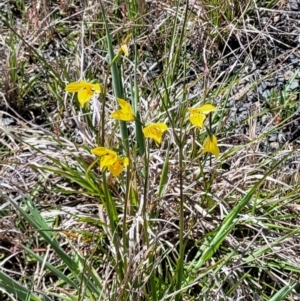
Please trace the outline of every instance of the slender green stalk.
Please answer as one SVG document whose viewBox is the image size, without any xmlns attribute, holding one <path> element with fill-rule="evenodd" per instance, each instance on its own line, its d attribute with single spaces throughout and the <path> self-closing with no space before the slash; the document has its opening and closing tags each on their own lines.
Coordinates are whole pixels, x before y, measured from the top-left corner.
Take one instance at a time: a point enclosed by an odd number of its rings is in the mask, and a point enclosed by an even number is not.
<svg viewBox="0 0 300 301">
<path fill-rule="evenodd" d="M 149 227 L 149 222 L 147 216 L 147 207 L 149 183 L 149 165 L 150 149 L 149 144 L 148 142 L 148 147 L 147 152 L 146 152 L 144 161 L 145 165 L 145 172 L 144 191 L 142 213 L 143 222 L 144 222 L 143 226 L 144 240 L 146 244 L 147 248 L 147 250 L 150 250 L 151 245 L 150 245 L 148 229 Z M 151 251 L 150 251 L 148 256 L 149 260 L 149 263 L 148 272 L 150 276 L 150 281 L 151 293 L 153 300 L 154 301 L 158 301 L 156 292 L 157 290 L 156 286 L 155 277 L 156 272 L 153 268 L 154 262 L 153 252 Z"/>
<path fill-rule="evenodd" d="M 142 124 L 140 120 L 140 115 L 138 110 L 139 98 L 139 91 L 137 75 L 138 58 L 137 53 L 138 55 L 137 46 L 135 42 L 134 45 L 135 62 L 134 75 L 134 87 L 132 90 L 132 96 L 133 94 L 132 100 L 132 104 L 135 116 L 136 116 L 135 125 L 136 134 L 137 146 L 139 151 L 139 155 L 142 157 L 145 153 L 145 141 L 144 136 L 142 130 Z M 133 36 L 134 42 L 135 40 L 135 36 Z"/>
<path fill-rule="evenodd" d="M 183 168 L 184 170 L 183 161 L 183 157 L 182 144 L 181 142 L 178 146 L 179 150 L 179 174 L 180 196 L 180 210 L 179 215 L 180 213 L 179 228 L 179 257 L 177 263 L 177 279 L 176 290 L 179 291 L 181 290 L 183 277 L 183 270 L 184 254 L 185 250 L 184 237 L 184 204 L 183 183 Z M 182 300 L 182 293 L 178 293 L 175 298 L 176 301 L 178 301 Z M 182 134 L 180 133 L 180 137 L 182 137 Z M 182 129 L 179 131 L 182 132 Z"/>
<path fill-rule="evenodd" d="M 105 17 L 105 12 L 102 4 L 100 1 L 100 7 L 102 12 L 103 18 L 104 24 L 105 22 L 106 37 L 108 49 L 110 60 L 112 62 L 111 69 L 112 74 L 113 84 L 114 93 L 116 98 L 124 98 L 124 96 L 122 82 L 120 71 L 114 59 L 116 57 L 114 52 L 112 43 L 110 35 L 109 27 L 107 21 Z M 127 156 L 129 152 L 128 130 L 127 127 L 126 122 L 122 121 L 120 121 L 120 126 L 122 138 L 122 141 L 125 147 L 126 153 Z"/>
</svg>

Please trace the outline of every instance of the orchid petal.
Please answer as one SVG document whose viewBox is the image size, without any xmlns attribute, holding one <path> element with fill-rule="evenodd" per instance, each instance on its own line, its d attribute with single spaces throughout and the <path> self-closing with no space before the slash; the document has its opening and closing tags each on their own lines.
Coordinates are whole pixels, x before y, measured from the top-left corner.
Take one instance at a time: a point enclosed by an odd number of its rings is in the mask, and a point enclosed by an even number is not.
<svg viewBox="0 0 300 301">
<path fill-rule="evenodd" d="M 212 137 L 209 136 L 204 140 L 203 145 L 203 149 L 204 147 L 203 153 L 209 152 L 210 153 L 214 154 L 217 159 L 218 157 L 220 152 L 219 148 L 217 144 L 218 142 L 216 136 L 213 135 Z"/>
</svg>

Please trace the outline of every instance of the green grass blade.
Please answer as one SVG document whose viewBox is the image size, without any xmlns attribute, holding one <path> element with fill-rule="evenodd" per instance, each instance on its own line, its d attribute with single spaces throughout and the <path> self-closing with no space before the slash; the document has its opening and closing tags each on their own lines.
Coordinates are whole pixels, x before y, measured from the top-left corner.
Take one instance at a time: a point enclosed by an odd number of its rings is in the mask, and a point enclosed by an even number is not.
<svg viewBox="0 0 300 301">
<path fill-rule="evenodd" d="M 137 70 L 138 62 L 137 51 L 136 42 L 135 44 L 135 55 L 134 82 L 134 88 L 130 90 L 132 90 L 132 105 L 134 113 L 136 117 L 135 124 L 136 138 L 140 157 L 141 156 L 143 156 L 145 152 L 145 139 L 142 130 L 142 125 L 139 112 L 138 110 L 139 98 L 139 87 L 137 77 Z"/>
<path fill-rule="evenodd" d="M 241 211 L 250 200 L 253 195 L 271 172 L 287 158 L 292 154 L 289 153 L 273 165 L 264 175 L 243 198 L 231 212 L 227 216 L 223 222 L 218 229 L 211 234 L 201 246 L 199 252 L 201 256 L 197 263 L 192 268 L 193 273 L 197 273 L 197 272 L 202 265 L 209 260 L 219 247 L 228 234 L 232 231 L 236 223 L 235 220 L 240 211 Z"/>
<path fill-rule="evenodd" d="M 27 288 L 23 286 L 18 282 L 13 279 L 4 273 L 0 271 L 0 288 L 1 288 L 8 293 L 23 301 L 27 300 L 32 301 L 42 301 L 38 297 L 32 294 Z M 45 301 L 50 301 L 52 300 L 47 297 L 43 297 Z"/>
<path fill-rule="evenodd" d="M 22 248 L 31 256 L 36 260 L 39 262 L 44 264 L 46 269 L 47 268 L 50 271 L 62 281 L 63 281 L 71 287 L 78 290 L 79 288 L 77 284 L 70 279 L 58 269 L 51 264 L 47 262 L 44 263 L 44 258 L 41 257 L 34 252 L 29 248 L 25 247 L 27 246 L 22 245 Z"/>
<path fill-rule="evenodd" d="M 286 300 L 285 298 L 290 294 L 292 290 L 296 287 L 297 283 L 295 283 L 291 285 L 287 285 L 279 290 L 269 301 L 279 301 Z"/>
<path fill-rule="evenodd" d="M 169 144 L 168 147 L 164 164 L 161 175 L 160 180 L 158 193 L 158 197 L 160 197 L 164 194 L 163 193 L 165 190 L 168 179 L 169 161 Z"/>
</svg>

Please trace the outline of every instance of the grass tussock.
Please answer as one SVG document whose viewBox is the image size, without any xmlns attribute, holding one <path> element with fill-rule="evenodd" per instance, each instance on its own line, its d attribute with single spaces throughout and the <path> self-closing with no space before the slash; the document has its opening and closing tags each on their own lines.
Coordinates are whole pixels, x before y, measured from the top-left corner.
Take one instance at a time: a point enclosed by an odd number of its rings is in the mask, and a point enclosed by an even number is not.
<svg viewBox="0 0 300 301">
<path fill-rule="evenodd" d="M 299 300 L 299 164 L 298 137 L 299 111 L 297 87 L 298 79 L 295 62 L 298 43 L 284 22 L 295 22 L 286 18 L 293 6 L 278 1 L 127 1 L 123 2 L 73 1 L 7 1 L 1 4 L 0 101 L 0 300 L 7 300 L 255 300 Z"/>
</svg>

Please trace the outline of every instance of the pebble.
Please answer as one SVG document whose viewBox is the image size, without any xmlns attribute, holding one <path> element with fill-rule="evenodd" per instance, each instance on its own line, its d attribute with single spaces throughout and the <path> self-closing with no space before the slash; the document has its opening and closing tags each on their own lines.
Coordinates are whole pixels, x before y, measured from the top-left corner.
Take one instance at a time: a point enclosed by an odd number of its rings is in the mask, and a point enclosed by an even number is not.
<svg viewBox="0 0 300 301">
<path fill-rule="evenodd" d="M 287 6 L 287 8 L 293 11 L 298 11 L 299 9 L 299 4 L 295 1 L 290 1 Z"/>
<path fill-rule="evenodd" d="M 271 92 L 270 90 L 265 90 L 262 94 L 262 96 L 266 99 L 270 96 Z"/>
<path fill-rule="evenodd" d="M 8 126 L 15 125 L 16 123 L 15 119 L 9 117 L 1 118 L 0 116 L 0 126 Z"/>
<path fill-rule="evenodd" d="M 290 87 L 289 85 L 290 90 L 294 90 L 298 88 L 299 86 L 299 81 L 298 80 L 294 80 L 290 85 Z"/>
<path fill-rule="evenodd" d="M 278 135 L 276 134 L 270 134 L 268 137 L 268 141 L 271 142 L 277 141 L 278 139 Z"/>
<path fill-rule="evenodd" d="M 277 150 L 279 147 L 280 146 L 278 142 L 272 142 L 270 143 L 271 151 L 273 150 Z"/>
</svg>

